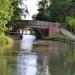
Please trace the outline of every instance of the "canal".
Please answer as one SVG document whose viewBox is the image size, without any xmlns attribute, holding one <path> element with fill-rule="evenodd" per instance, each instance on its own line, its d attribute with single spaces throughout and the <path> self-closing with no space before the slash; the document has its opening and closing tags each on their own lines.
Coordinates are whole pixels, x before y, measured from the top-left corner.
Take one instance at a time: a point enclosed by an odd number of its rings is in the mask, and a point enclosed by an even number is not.
<svg viewBox="0 0 75 75">
<path fill-rule="evenodd" d="M 31 35 L 24 35 L 22 40 L 15 40 L 14 46 L 12 48 L 6 49 L 4 52 L 2 47 L 0 50 L 0 75 L 75 75 L 75 45 L 62 42 L 58 41 L 47 41 L 39 40 L 35 40 L 34 41 L 35 37 Z"/>
</svg>

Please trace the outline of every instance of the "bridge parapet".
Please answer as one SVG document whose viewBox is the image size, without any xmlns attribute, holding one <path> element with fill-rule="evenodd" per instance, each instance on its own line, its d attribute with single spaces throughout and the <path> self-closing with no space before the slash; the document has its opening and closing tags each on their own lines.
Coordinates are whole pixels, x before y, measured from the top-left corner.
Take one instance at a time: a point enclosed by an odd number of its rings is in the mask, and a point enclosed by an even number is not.
<svg viewBox="0 0 75 75">
<path fill-rule="evenodd" d="M 21 23 L 22 27 L 39 27 L 44 28 L 55 27 L 59 27 L 60 25 L 60 24 L 56 22 L 57 23 L 51 22 L 42 21 L 32 20 L 21 20 Z"/>
</svg>

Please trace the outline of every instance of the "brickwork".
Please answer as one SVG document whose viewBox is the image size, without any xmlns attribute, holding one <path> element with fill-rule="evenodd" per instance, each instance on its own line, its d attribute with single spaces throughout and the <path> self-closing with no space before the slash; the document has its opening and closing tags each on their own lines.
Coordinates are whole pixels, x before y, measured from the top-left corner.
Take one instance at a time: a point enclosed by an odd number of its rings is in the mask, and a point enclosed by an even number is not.
<svg viewBox="0 0 75 75">
<path fill-rule="evenodd" d="M 60 28 L 56 27 L 49 27 L 49 35 L 60 33 Z"/>
<path fill-rule="evenodd" d="M 31 27 L 36 28 L 40 31 L 39 32 L 43 34 L 43 33 L 46 28 L 48 32 L 49 30 L 48 34 L 50 35 L 55 34 L 60 32 L 60 27 L 59 29 L 60 25 L 60 24 L 56 22 L 57 23 L 51 22 L 42 21 L 32 20 L 21 20 L 20 24 L 21 22 L 20 26 L 21 24 L 21 27 L 25 28 L 23 27 Z M 40 28 L 42 29 L 39 29 Z"/>
</svg>

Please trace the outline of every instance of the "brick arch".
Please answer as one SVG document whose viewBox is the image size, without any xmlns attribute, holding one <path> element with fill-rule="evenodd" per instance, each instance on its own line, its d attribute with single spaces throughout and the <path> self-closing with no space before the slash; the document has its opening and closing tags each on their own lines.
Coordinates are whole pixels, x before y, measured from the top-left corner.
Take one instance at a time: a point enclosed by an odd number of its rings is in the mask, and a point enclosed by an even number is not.
<svg viewBox="0 0 75 75">
<path fill-rule="evenodd" d="M 40 32 L 37 28 L 33 27 L 32 26 L 31 31 L 35 31 L 36 34 L 35 35 L 37 39 L 41 39 L 42 37 Z"/>
<path fill-rule="evenodd" d="M 32 27 L 32 30 L 33 28 L 36 32 L 38 34 L 36 35 L 38 38 L 42 38 L 44 36 L 48 36 L 49 34 L 49 29 L 43 28 L 38 28 Z"/>
</svg>

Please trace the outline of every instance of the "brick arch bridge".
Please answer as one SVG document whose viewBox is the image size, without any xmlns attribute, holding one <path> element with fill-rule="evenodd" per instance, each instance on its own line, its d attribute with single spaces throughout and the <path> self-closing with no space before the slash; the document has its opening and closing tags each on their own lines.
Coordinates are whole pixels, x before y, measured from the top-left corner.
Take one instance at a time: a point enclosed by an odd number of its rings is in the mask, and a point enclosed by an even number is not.
<svg viewBox="0 0 75 75">
<path fill-rule="evenodd" d="M 59 33 L 60 31 L 60 24 L 56 22 L 57 23 L 51 22 L 42 21 L 32 20 L 20 20 L 19 23 L 18 27 L 19 26 L 21 28 L 34 28 L 39 31 L 42 36 L 45 36 L 46 34 L 50 35 Z"/>
</svg>

